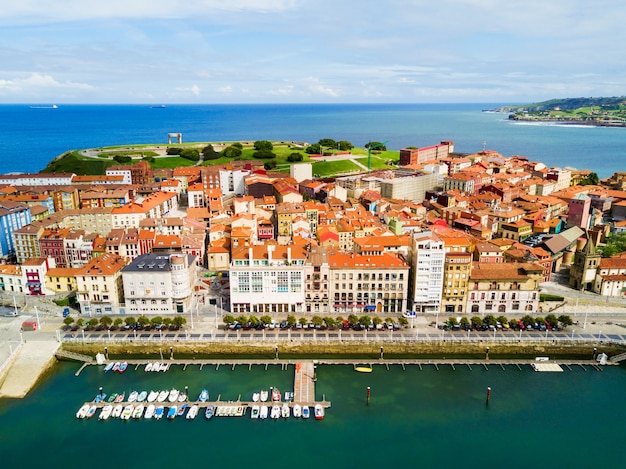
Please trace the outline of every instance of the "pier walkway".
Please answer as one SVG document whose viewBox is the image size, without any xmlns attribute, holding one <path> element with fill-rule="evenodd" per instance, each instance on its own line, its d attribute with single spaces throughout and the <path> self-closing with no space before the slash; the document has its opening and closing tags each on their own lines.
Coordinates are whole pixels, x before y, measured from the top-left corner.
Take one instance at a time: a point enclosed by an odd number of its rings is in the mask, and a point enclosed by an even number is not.
<svg viewBox="0 0 626 469">
<path fill-rule="evenodd" d="M 314 362 L 309 360 L 310 361 L 303 361 L 295 363 L 294 390 L 294 402 L 309 403 L 311 404 L 315 402 L 315 384 L 316 380 L 315 373 L 315 366 Z"/>
<path fill-rule="evenodd" d="M 0 397 L 23 398 L 36 383 L 40 377 L 55 361 L 55 352 L 61 344 L 55 340 L 38 340 L 36 341 L 27 341 L 22 344 L 0 388 Z"/>
</svg>

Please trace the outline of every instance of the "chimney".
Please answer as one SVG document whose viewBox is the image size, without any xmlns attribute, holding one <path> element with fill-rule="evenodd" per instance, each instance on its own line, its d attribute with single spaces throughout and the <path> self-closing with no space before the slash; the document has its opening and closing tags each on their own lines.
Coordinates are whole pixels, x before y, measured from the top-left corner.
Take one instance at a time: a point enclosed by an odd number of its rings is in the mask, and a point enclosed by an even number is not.
<svg viewBox="0 0 626 469">
<path fill-rule="evenodd" d="M 290 245 L 287 249 L 287 260 L 289 265 L 291 265 L 291 249 Z"/>
<path fill-rule="evenodd" d="M 267 245 L 268 264 L 271 264 L 272 258 L 273 245 L 269 245 L 268 247 Z"/>
<path fill-rule="evenodd" d="M 249 247 L 249 259 L 250 265 L 252 265 L 253 255 L 253 248 L 251 247 Z"/>
</svg>

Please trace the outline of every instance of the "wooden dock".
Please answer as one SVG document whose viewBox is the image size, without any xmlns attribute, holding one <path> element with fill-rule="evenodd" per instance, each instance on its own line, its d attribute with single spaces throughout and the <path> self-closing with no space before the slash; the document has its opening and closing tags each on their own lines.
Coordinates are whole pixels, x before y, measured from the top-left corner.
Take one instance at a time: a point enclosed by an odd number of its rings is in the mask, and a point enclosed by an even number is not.
<svg viewBox="0 0 626 469">
<path fill-rule="evenodd" d="M 308 360 L 295 363 L 294 388 L 294 401 L 300 403 L 311 405 L 315 405 L 315 384 L 316 380 L 315 369 L 315 365 L 313 361 Z"/>
</svg>

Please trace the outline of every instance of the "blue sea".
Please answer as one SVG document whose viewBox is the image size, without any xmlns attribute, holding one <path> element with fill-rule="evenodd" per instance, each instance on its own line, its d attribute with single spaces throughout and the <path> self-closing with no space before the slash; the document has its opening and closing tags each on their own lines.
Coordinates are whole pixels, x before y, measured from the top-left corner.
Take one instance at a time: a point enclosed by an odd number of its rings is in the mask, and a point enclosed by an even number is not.
<svg viewBox="0 0 626 469">
<path fill-rule="evenodd" d="M 408 146 L 428 146 L 444 140 L 454 140 L 456 151 L 470 153 L 487 148 L 507 156 L 521 155 L 553 166 L 595 170 L 602 178 L 626 169 L 622 163 L 626 153 L 626 129 L 615 128 L 516 123 L 508 121 L 506 114 L 481 112 L 500 105 L 480 103 L 476 104 L 365 104 L 223 105 L 167 105 L 164 109 L 143 105 L 60 105 L 56 108 L 32 108 L 27 105 L 0 105 L 0 128 L 2 172 L 38 172 L 52 159 L 68 150 L 135 143 L 167 143 L 167 133 L 181 132 L 185 142 L 253 140 L 262 139 L 316 142 L 322 138 L 346 140 L 361 148 L 369 141 L 386 142 L 387 148 L 396 150 Z"/>
<path fill-rule="evenodd" d="M 116 466 L 144 468 L 167 467 L 281 467 L 374 468 L 398 467 L 527 468 L 567 468 L 620 467 L 626 459 L 624 434 L 626 374 L 624 366 L 608 367 L 602 371 L 574 369 L 563 373 L 535 373 L 528 367 L 455 368 L 375 367 L 372 374 L 360 374 L 345 366 L 322 366 L 318 369 L 317 398 L 324 396 L 333 403 L 323 422 L 295 420 L 252 421 L 247 417 L 165 421 L 76 420 L 75 413 L 83 402 L 92 399 L 101 385 L 106 393 L 189 387 L 190 395 L 205 387 L 224 400 L 247 399 L 254 390 L 276 386 L 289 391 L 293 378 L 293 366 L 284 371 L 277 366 L 209 369 L 175 368 L 163 375 L 131 370 L 124 374 L 106 374 L 92 366 L 76 377 L 77 364 L 60 362 L 24 400 L 0 399 L 0 465 L 4 468 L 101 468 Z M 503 114 L 480 112 L 498 105 L 168 105 L 165 109 L 146 106 L 61 105 L 56 109 L 32 109 L 27 105 L 0 105 L 1 172 L 37 172 L 56 156 L 73 149 L 139 143 L 166 143 L 168 132 L 182 132 L 184 141 L 287 140 L 315 142 L 322 138 L 351 141 L 357 147 L 371 141 L 387 142 L 388 149 L 431 145 L 443 140 L 454 140 L 457 151 L 471 153 L 487 148 L 507 156 L 523 155 L 550 165 L 594 169 L 602 178 L 626 169 L 622 163 L 626 144 L 626 129 L 521 124 L 509 122 Z M 487 386 L 493 390 L 489 405 L 484 401 Z M 370 406 L 366 402 L 367 386 L 373 391 Z"/>
</svg>

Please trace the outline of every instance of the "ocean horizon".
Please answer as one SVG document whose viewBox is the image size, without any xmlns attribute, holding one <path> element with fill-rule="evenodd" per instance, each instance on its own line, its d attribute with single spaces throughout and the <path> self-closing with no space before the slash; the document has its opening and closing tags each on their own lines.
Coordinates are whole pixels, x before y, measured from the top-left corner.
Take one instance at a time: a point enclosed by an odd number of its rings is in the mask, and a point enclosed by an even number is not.
<svg viewBox="0 0 626 469">
<path fill-rule="evenodd" d="M 505 156 L 521 155 L 553 167 L 570 167 L 595 171 L 603 178 L 623 169 L 620 165 L 626 148 L 626 129 L 617 128 L 558 125 L 529 125 L 507 120 L 508 114 L 482 111 L 502 105 L 498 103 L 424 104 L 245 104 L 196 105 L 188 104 L 145 105 L 111 104 L 57 104 L 57 108 L 31 108 L 32 104 L 0 104 L 0 136 L 3 142 L 0 158 L 4 172 L 38 172 L 56 157 L 70 150 L 108 146 L 138 144 L 167 144 L 167 133 L 182 132 L 184 142 L 214 142 L 264 139 L 314 143 L 323 138 L 349 141 L 360 148 L 370 141 L 386 142 L 387 148 L 397 150 L 409 146 L 425 147 L 447 140 L 454 140 L 457 153 L 472 153 L 485 149 L 493 150 Z"/>
</svg>

